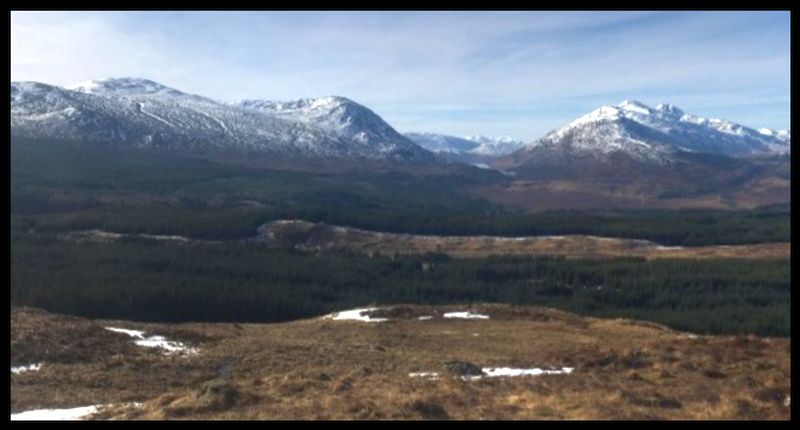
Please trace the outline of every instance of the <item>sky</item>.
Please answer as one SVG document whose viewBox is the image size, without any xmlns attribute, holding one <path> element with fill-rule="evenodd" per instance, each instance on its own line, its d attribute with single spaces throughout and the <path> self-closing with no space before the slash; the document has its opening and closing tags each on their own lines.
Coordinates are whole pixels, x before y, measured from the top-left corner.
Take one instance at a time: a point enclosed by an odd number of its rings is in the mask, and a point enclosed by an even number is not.
<svg viewBox="0 0 800 430">
<path fill-rule="evenodd" d="M 132 76 L 150 79 L 180 90 L 221 100 L 259 99 L 286 100 L 334 95 L 347 97 L 372 109 L 399 131 L 435 132 L 462 136 L 478 134 L 511 137 L 531 141 L 600 106 L 633 99 L 654 106 L 665 101 L 699 116 L 723 118 L 756 128 L 788 129 L 790 124 L 790 12 L 777 12 L 280 12 L 16 12 L 11 13 L 11 81 L 41 81 L 63 86 L 91 79 Z"/>
</svg>

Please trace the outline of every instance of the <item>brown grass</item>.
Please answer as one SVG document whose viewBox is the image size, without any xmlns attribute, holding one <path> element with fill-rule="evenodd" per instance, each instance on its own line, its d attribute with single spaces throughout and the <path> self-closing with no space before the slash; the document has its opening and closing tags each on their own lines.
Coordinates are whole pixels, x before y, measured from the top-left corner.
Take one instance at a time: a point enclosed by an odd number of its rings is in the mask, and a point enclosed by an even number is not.
<svg viewBox="0 0 800 430">
<path fill-rule="evenodd" d="M 484 199 L 510 208 L 519 209 L 531 213 L 554 209 L 604 210 L 610 207 L 629 209 L 650 209 L 654 208 L 673 209 L 748 209 L 771 204 L 790 202 L 790 182 L 788 178 L 771 176 L 755 178 L 729 192 L 717 192 L 677 198 L 658 198 L 661 188 L 658 184 L 643 182 L 618 183 L 610 184 L 599 181 L 575 180 L 514 180 L 503 184 L 474 187 L 471 192 Z"/>
<path fill-rule="evenodd" d="M 453 320 L 441 318 L 443 312 L 468 309 L 464 307 L 401 306 L 375 313 L 392 317 L 385 324 L 315 319 L 279 324 L 150 324 L 85 320 L 26 309 L 12 309 L 12 356 L 44 361 L 43 370 L 11 376 L 11 408 L 13 413 L 38 408 L 114 404 L 95 416 L 99 419 L 789 419 L 789 409 L 783 403 L 790 390 L 790 339 L 718 336 L 691 337 L 658 325 L 619 319 L 594 319 L 545 308 L 498 305 L 474 305 L 470 310 L 491 315 L 491 320 Z M 463 381 L 448 371 L 448 361 L 470 362 L 482 367 L 576 367 L 572 374 Z M 126 337 L 102 330 L 105 325 L 143 329 L 200 347 L 198 356 L 172 357 L 132 345 Z M 408 372 L 438 372 L 441 379 L 409 378 Z M 86 344 L 79 343 L 73 334 L 107 340 Z M 61 338 L 67 338 L 71 353 L 60 351 Z M 435 315 L 433 321 L 416 320 L 418 315 Z M 140 408 L 124 405 L 133 401 L 144 403 Z M 229 363 L 229 372 L 219 371 Z"/>
<path fill-rule="evenodd" d="M 790 253 L 790 243 L 766 243 L 749 245 L 686 247 L 660 247 L 651 241 L 578 235 L 551 237 L 506 238 L 489 236 L 429 236 L 375 232 L 346 227 L 331 226 L 300 221 L 285 220 L 271 223 L 262 230 L 264 239 L 271 243 L 294 247 L 301 250 L 346 249 L 372 254 L 394 255 L 399 254 L 423 254 L 429 252 L 441 252 L 454 257 L 478 258 L 493 255 L 551 255 L 569 258 L 595 258 L 640 257 L 648 259 L 673 258 L 773 258 L 788 257 Z"/>
</svg>

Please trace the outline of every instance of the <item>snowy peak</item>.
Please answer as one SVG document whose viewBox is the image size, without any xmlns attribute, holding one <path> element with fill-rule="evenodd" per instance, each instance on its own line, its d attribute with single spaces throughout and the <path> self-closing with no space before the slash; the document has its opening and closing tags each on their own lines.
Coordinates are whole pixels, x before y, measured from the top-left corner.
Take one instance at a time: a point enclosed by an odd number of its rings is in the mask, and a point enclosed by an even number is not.
<svg viewBox="0 0 800 430">
<path fill-rule="evenodd" d="M 647 115 L 651 114 L 652 110 L 650 107 L 640 102 L 631 100 L 625 100 L 617 106 L 624 111 L 635 112 L 641 114 Z"/>
<path fill-rule="evenodd" d="M 338 96 L 327 96 L 318 98 L 309 98 L 291 101 L 245 100 L 235 104 L 243 109 L 258 112 L 288 121 L 315 126 L 337 136 L 351 145 L 369 148 L 384 154 L 397 153 L 409 154 L 413 158 L 427 159 L 432 157 L 432 155 L 407 138 L 396 131 L 378 115 L 366 107 L 344 97 Z"/>
<path fill-rule="evenodd" d="M 614 106 L 601 106 L 601 107 L 575 120 L 568 125 L 568 127 L 574 127 L 596 122 L 601 121 L 615 121 L 623 117 L 621 109 Z"/>
<path fill-rule="evenodd" d="M 675 151 L 707 152 L 735 156 L 755 154 L 785 154 L 790 152 L 790 136 L 788 132 L 782 133 L 767 129 L 755 130 L 726 120 L 715 118 L 710 119 L 686 113 L 676 106 L 666 103 L 659 104 L 655 109 L 638 101 L 626 100 L 616 105 L 602 106 L 558 129 L 554 130 L 535 142 L 525 146 L 525 150 L 547 148 L 567 153 L 606 155 L 615 152 L 624 152 L 636 158 L 665 163 Z"/>
<path fill-rule="evenodd" d="M 125 78 L 110 78 L 86 81 L 65 87 L 70 90 L 84 93 L 105 96 L 124 96 L 157 95 L 180 95 L 184 93 L 147 79 L 127 77 Z"/>
<path fill-rule="evenodd" d="M 684 115 L 683 111 L 677 107 L 671 104 L 667 103 L 662 103 L 657 106 L 657 110 L 665 115 L 672 117 L 676 117 L 680 118 Z"/>
</svg>

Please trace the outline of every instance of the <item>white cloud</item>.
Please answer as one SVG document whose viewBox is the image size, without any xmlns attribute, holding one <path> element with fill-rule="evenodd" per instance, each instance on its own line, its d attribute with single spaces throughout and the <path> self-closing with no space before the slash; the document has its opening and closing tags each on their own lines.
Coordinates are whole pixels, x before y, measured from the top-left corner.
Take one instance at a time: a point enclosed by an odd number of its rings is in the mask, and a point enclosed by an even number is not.
<svg viewBox="0 0 800 430">
<path fill-rule="evenodd" d="M 769 93 L 772 122 L 755 126 L 788 127 L 789 81 L 788 20 L 770 26 L 764 13 L 712 14 L 505 12 L 501 13 L 409 12 L 379 13 L 346 12 L 288 13 L 146 13 L 12 12 L 12 80 L 34 80 L 63 85 L 94 78 L 114 76 L 143 76 L 186 91 L 226 100 L 246 98 L 290 99 L 334 94 L 349 97 L 371 107 L 399 129 L 431 130 L 460 134 L 478 132 L 532 138 L 601 104 L 615 103 L 624 98 L 652 98 L 684 105 L 684 109 L 720 107 L 723 118 L 730 98 L 755 99 Z M 499 106 L 507 112 L 505 118 L 490 111 Z M 764 119 L 763 111 L 748 118 Z"/>
</svg>

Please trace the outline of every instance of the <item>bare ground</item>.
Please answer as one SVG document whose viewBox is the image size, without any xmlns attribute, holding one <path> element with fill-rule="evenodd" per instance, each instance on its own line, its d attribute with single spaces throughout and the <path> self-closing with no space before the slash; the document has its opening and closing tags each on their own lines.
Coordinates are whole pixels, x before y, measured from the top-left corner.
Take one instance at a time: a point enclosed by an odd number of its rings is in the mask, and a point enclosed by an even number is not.
<svg viewBox="0 0 800 430">
<path fill-rule="evenodd" d="M 785 403 L 790 390 L 790 339 L 696 335 L 674 331 L 656 324 L 629 320 L 588 318 L 546 308 L 488 305 L 428 307 L 399 305 L 373 312 L 372 316 L 389 318 L 389 322 L 371 323 L 320 318 L 277 324 L 156 324 L 121 321 L 100 321 L 56 315 L 29 308 L 11 308 L 11 366 L 43 362 L 42 370 L 11 375 L 11 413 L 34 409 L 111 404 L 93 418 L 104 419 L 790 419 L 790 409 Z M 448 361 L 468 362 L 481 367 L 575 367 L 571 374 L 485 379 L 467 382 L 448 372 Z M 167 356 L 154 349 L 133 345 L 129 337 L 103 329 L 107 326 L 137 329 L 185 342 L 200 349 L 197 355 Z M 491 316 L 490 320 L 458 320 L 442 318 L 445 312 L 466 310 Z M 439 372 L 439 380 L 408 377 L 410 372 Z M 125 405 L 131 402 L 142 402 L 140 407 Z M 419 320 L 418 316 L 433 316 L 431 320 Z"/>
</svg>

